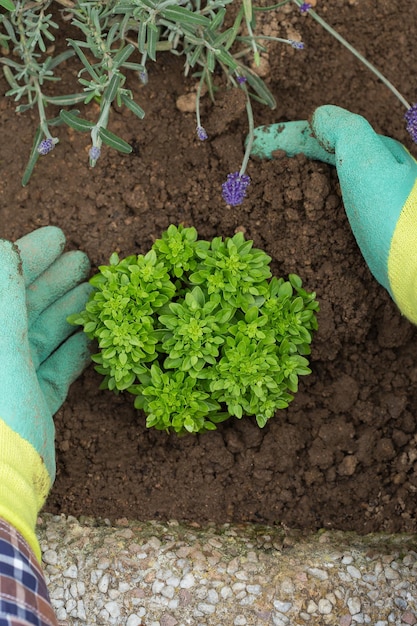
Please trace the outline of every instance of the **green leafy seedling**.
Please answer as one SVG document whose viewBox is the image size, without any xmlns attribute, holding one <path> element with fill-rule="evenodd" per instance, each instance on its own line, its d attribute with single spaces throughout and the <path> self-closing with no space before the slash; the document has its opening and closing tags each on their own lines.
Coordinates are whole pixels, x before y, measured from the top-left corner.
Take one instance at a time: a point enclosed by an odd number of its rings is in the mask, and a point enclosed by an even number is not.
<svg viewBox="0 0 417 626">
<path fill-rule="evenodd" d="M 316 314 L 319 308 L 314 294 L 303 290 L 301 278 L 292 273 L 287 280 L 271 276 L 270 257 L 239 233 L 227 238 L 216 237 L 211 241 L 199 240 L 196 229 L 171 225 L 154 244 L 146 255 L 133 255 L 121 260 L 113 253 L 109 265 L 99 267 L 99 271 L 91 280 L 94 289 L 84 311 L 69 318 L 70 323 L 82 326 L 87 335 L 98 342 L 99 352 L 92 357 L 98 372 L 104 376 L 101 387 L 118 392 L 127 391 L 135 396 L 135 407 L 146 412 L 146 426 L 181 434 L 215 430 L 216 424 L 232 417 L 254 416 L 262 428 L 278 409 L 287 408 L 298 388 L 298 377 L 311 373 L 308 360 L 313 333 L 317 328 Z"/>
</svg>

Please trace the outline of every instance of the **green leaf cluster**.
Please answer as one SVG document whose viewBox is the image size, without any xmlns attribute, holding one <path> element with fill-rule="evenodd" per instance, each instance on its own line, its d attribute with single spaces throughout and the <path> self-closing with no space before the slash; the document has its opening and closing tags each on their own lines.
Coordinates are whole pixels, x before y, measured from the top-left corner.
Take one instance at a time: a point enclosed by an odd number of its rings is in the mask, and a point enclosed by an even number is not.
<svg viewBox="0 0 417 626">
<path fill-rule="evenodd" d="M 308 358 L 313 333 L 317 328 L 316 314 L 319 308 L 314 293 L 305 292 L 300 278 L 292 273 L 287 279 L 271 277 L 270 258 L 264 251 L 255 248 L 240 232 L 229 238 L 216 237 L 211 241 L 199 240 L 195 228 L 171 225 L 146 255 L 129 256 L 121 261 L 114 253 L 108 266 L 102 266 L 90 282 L 95 288 L 84 311 L 69 318 L 70 323 L 81 325 L 89 337 L 98 341 L 99 352 L 93 356 L 97 371 L 104 376 L 102 387 L 118 392 L 126 390 L 135 395 L 135 406 L 147 414 L 147 426 L 178 433 L 208 431 L 216 428 L 216 424 L 232 416 L 254 415 L 262 428 L 277 410 L 288 406 L 298 388 L 298 377 L 310 373 Z"/>
</svg>

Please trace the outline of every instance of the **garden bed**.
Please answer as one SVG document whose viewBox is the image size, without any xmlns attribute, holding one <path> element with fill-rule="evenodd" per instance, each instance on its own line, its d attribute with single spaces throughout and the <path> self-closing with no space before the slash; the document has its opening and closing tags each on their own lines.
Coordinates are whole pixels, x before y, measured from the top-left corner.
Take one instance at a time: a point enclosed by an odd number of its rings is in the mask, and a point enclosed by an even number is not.
<svg viewBox="0 0 417 626">
<path fill-rule="evenodd" d="M 417 331 L 400 314 L 382 287 L 372 277 L 352 236 L 343 208 L 336 173 L 332 167 L 300 157 L 263 162 L 251 160 L 247 172 L 253 180 L 243 205 L 232 208 L 225 206 L 220 189 L 228 173 L 239 169 L 248 125 L 241 91 L 220 93 L 214 106 L 206 97 L 202 102 L 202 121 L 210 140 L 200 143 L 195 134 L 195 115 L 179 110 L 176 99 L 195 90 L 195 80 L 183 77 L 181 61 L 168 53 L 149 69 L 149 83 L 142 87 L 133 75 L 130 86 L 147 115 L 141 122 L 128 111 L 113 110 L 109 128 L 134 146 L 133 154 L 125 156 L 106 148 L 94 170 L 88 167 L 88 137 L 60 126 L 60 143 L 50 155 L 40 158 L 28 187 L 19 186 L 35 128 L 35 114 L 14 115 L 14 102 L 3 98 L 0 105 L 2 139 L 0 220 L 2 237 L 15 239 L 40 226 L 54 224 L 65 230 L 69 247 L 87 251 L 94 268 L 107 262 L 113 250 L 122 255 L 145 253 L 170 223 L 196 226 L 201 237 L 230 236 L 240 230 L 271 256 L 274 275 L 300 274 L 306 289 L 316 291 L 321 309 L 311 357 L 312 375 L 302 378 L 296 400 L 260 430 L 254 418 L 230 419 L 212 433 L 180 437 L 146 429 L 144 415 L 134 409 L 132 395 L 99 391 L 100 377 L 91 366 L 72 387 L 67 401 L 57 415 L 57 479 L 45 509 L 64 514 L 165 520 L 172 518 L 192 521 L 281 523 L 294 528 L 316 529 L 321 527 L 360 531 L 415 532 L 417 513 L 416 415 L 417 411 Z M 365 116 L 378 132 L 396 137 L 417 155 L 403 125 L 403 106 L 367 69 L 310 18 L 300 14 L 295 6 L 272 15 L 271 27 L 285 38 L 299 31 L 306 46 L 304 51 L 273 43 L 263 65 L 266 82 L 278 100 L 275 112 L 255 104 L 255 125 L 309 117 L 319 104 L 334 103 Z M 319 2 L 316 10 L 374 64 L 413 102 L 417 99 L 416 12 L 407 0 L 336 0 L 331 3 Z M 75 85 L 76 64 L 68 60 L 64 82 Z"/>
</svg>

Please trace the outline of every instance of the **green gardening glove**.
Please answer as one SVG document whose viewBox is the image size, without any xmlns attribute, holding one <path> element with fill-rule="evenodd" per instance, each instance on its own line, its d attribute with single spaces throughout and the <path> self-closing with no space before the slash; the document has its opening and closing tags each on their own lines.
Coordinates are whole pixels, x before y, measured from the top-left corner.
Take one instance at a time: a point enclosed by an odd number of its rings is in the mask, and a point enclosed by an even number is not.
<svg viewBox="0 0 417 626">
<path fill-rule="evenodd" d="M 63 253 L 65 238 L 61 230 L 52 226 L 36 230 L 14 243 L 0 239 L 0 511 L 0 517 L 12 524 L 26 539 L 39 559 L 40 552 L 35 533 L 37 515 L 44 503 L 55 477 L 55 455 L 53 415 L 63 403 L 70 385 L 81 372 L 89 361 L 88 341 L 84 333 L 74 333 L 74 327 L 67 323 L 66 316 L 83 310 L 91 290 L 87 283 L 79 284 L 87 278 L 90 265 L 86 255 L 78 251 Z"/>
<path fill-rule="evenodd" d="M 388 291 L 404 315 L 417 325 L 417 163 L 403 145 L 393 139 L 377 134 L 363 117 L 333 105 L 324 105 L 315 110 L 311 123 L 305 121 L 284 123 L 256 128 L 252 154 L 264 158 L 273 158 L 274 151 L 283 150 L 290 156 L 301 153 L 310 158 L 336 165 L 346 212 L 355 237 L 369 268 L 375 277 Z"/>
</svg>

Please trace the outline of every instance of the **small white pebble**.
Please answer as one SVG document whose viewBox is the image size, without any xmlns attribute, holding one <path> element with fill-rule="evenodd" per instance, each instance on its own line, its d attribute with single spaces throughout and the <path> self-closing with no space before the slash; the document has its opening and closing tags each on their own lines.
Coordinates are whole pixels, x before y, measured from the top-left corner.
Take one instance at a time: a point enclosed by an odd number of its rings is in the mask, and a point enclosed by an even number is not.
<svg viewBox="0 0 417 626">
<path fill-rule="evenodd" d="M 359 570 L 355 566 L 351 565 L 350 564 L 347 568 L 348 573 L 349 573 L 352 578 L 359 579 L 361 578 L 361 574 Z"/>
<path fill-rule="evenodd" d="M 65 598 L 64 597 L 64 588 L 62 587 L 57 587 L 51 591 L 50 595 L 51 599 L 56 600 Z"/>
<path fill-rule="evenodd" d="M 80 599 L 77 603 L 77 617 L 82 620 L 85 621 L 86 621 L 87 618 L 85 609 L 84 602 L 81 600 Z"/>
<path fill-rule="evenodd" d="M 399 577 L 399 575 L 397 571 L 396 571 L 391 567 L 387 567 L 384 569 L 384 573 L 387 580 L 391 580 L 398 579 Z"/>
<path fill-rule="evenodd" d="M 210 589 L 207 594 L 207 595 L 206 599 L 208 603 L 213 604 L 217 604 L 219 600 L 219 596 L 217 592 L 214 589 Z"/>
<path fill-rule="evenodd" d="M 187 573 L 182 579 L 180 582 L 180 587 L 185 589 L 189 589 L 195 585 L 195 579 L 192 573 Z"/>
<path fill-rule="evenodd" d="M 51 565 L 56 565 L 58 561 L 58 556 L 55 550 L 50 550 L 50 549 L 45 551 L 42 557 L 43 561 L 48 564 Z"/>
<path fill-rule="evenodd" d="M 214 605 L 206 603 L 199 603 L 197 607 L 198 611 L 205 614 L 212 614 L 215 612 L 215 608 L 216 608 Z"/>
<path fill-rule="evenodd" d="M 304 612 L 300 612 L 300 616 L 303 621 L 307 622 L 311 620 L 311 617 L 308 613 Z"/>
<path fill-rule="evenodd" d="M 332 605 L 329 600 L 325 599 L 326 598 L 321 598 L 318 603 L 318 609 L 319 613 L 324 615 L 329 614 L 331 613 L 332 609 Z"/>
<path fill-rule="evenodd" d="M 347 600 L 347 604 L 349 611 L 351 615 L 355 615 L 361 611 L 361 603 L 359 598 L 357 597 L 352 597 Z"/>
<path fill-rule="evenodd" d="M 74 564 L 73 564 L 67 568 L 63 573 L 63 577 L 67 578 L 76 579 L 78 575 L 78 569 L 76 565 Z"/>
<path fill-rule="evenodd" d="M 246 618 L 242 615 L 238 615 L 233 622 L 234 626 L 244 626 L 248 623 L 247 622 Z"/>
<path fill-rule="evenodd" d="M 85 587 L 85 583 L 82 581 L 77 581 L 76 585 L 77 583 L 78 596 L 83 597 L 81 596 L 85 595 L 86 588 Z"/>
<path fill-rule="evenodd" d="M 404 598 L 398 597 L 394 599 L 394 601 L 395 605 L 400 609 L 404 611 L 406 610 L 408 605 L 407 601 Z"/>
<path fill-rule="evenodd" d="M 307 571 L 314 577 L 322 581 L 323 581 L 328 579 L 328 573 L 324 570 L 317 568 L 308 568 Z"/>
<path fill-rule="evenodd" d="M 97 570 L 92 570 L 90 576 L 90 580 L 92 584 L 96 584 L 100 579 L 102 577 L 103 573 L 101 570 L 95 569 Z"/>
<path fill-rule="evenodd" d="M 228 565 L 226 570 L 228 574 L 234 574 L 238 571 L 239 567 L 239 561 L 237 557 L 236 557 L 230 561 Z"/>
<path fill-rule="evenodd" d="M 374 602 L 378 599 L 379 595 L 379 591 L 376 589 L 371 589 L 367 594 L 367 595 L 373 603 Z"/>
<path fill-rule="evenodd" d="M 280 612 L 283 613 L 287 613 L 292 606 L 292 603 L 288 602 L 284 602 L 279 600 L 275 600 L 273 603 L 275 609 Z"/>
<path fill-rule="evenodd" d="M 108 557 L 101 557 L 98 562 L 97 565 L 97 569 L 102 570 L 108 569 L 109 568 L 111 563 Z"/>
<path fill-rule="evenodd" d="M 114 601 L 112 601 L 105 604 L 105 608 L 108 612 L 111 617 L 115 618 L 119 617 L 121 613 L 119 604 Z"/>
<path fill-rule="evenodd" d="M 99 617 L 100 617 L 103 623 L 108 623 L 110 616 L 108 612 L 104 607 L 99 613 Z"/>
<path fill-rule="evenodd" d="M 157 580 L 155 580 L 152 586 L 152 593 L 154 594 L 160 594 L 165 585 L 163 581 Z"/>
<path fill-rule="evenodd" d="M 107 593 L 109 585 L 110 580 L 110 576 L 106 572 L 99 581 L 98 586 L 99 591 L 104 594 Z"/>
<path fill-rule="evenodd" d="M 261 586 L 257 584 L 258 585 L 247 585 L 246 587 L 247 592 L 254 595 L 259 595 L 261 592 Z"/>
<path fill-rule="evenodd" d="M 148 544 L 149 545 L 155 550 L 158 550 L 162 544 L 161 545 L 161 541 L 156 537 L 154 536 L 149 539 Z"/>
<path fill-rule="evenodd" d="M 229 586 L 225 586 L 221 588 L 220 594 L 223 599 L 226 599 L 232 596 L 233 594 L 232 590 Z"/>
<path fill-rule="evenodd" d="M 280 586 L 281 591 L 283 594 L 290 595 L 290 596 L 294 594 L 295 588 L 295 587 L 292 581 L 288 578 L 287 578 L 282 581 L 282 582 Z M 248 588 L 249 590 L 249 585 Z"/>
<path fill-rule="evenodd" d="M 67 618 L 67 613 L 64 607 L 60 607 L 56 612 L 56 614 L 58 621 L 65 621 Z"/>
<path fill-rule="evenodd" d="M 316 613 L 318 611 L 318 607 L 316 603 L 312 600 L 310 600 L 307 607 L 307 613 L 310 614 Z"/>
<path fill-rule="evenodd" d="M 171 599 L 173 598 L 175 594 L 175 590 L 174 587 L 167 585 L 166 585 L 162 588 L 161 593 L 164 597 Z"/>
<path fill-rule="evenodd" d="M 140 626 L 142 623 L 142 621 L 140 617 L 136 614 L 131 614 L 128 618 L 126 624 L 126 626 Z"/>
</svg>

